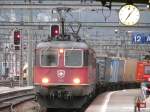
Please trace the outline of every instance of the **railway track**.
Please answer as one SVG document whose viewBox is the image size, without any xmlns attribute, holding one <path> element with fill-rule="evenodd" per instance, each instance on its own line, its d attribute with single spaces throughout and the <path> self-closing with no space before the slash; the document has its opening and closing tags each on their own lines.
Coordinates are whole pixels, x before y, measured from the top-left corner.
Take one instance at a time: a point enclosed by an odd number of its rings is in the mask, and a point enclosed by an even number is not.
<svg viewBox="0 0 150 112">
<path fill-rule="evenodd" d="M 33 87 L 29 88 L 27 88 L 18 90 L 14 91 L 16 90 L 8 92 L 0 93 L 0 105 L 1 103 L 0 108 L 0 112 L 14 112 L 14 107 L 25 102 L 32 100 L 35 98 L 35 95 Z"/>
<path fill-rule="evenodd" d="M 5 87 L 9 87 L 20 86 L 20 84 L 19 80 L 14 81 L 10 80 L 0 80 L 0 87 L 3 87 L 1 86 Z M 25 79 L 23 82 L 23 86 L 27 86 L 27 81 Z"/>
</svg>

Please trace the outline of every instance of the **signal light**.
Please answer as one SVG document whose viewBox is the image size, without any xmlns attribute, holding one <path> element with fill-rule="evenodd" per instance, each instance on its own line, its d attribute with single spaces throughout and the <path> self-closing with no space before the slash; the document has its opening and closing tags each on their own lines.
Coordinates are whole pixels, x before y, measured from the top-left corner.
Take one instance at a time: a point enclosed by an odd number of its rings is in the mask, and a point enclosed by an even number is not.
<svg viewBox="0 0 150 112">
<path fill-rule="evenodd" d="M 19 45 L 20 43 L 20 32 L 21 31 L 17 30 L 15 31 L 14 32 L 14 45 Z"/>
<path fill-rule="evenodd" d="M 20 45 L 19 47 L 20 43 L 20 41 L 21 35 L 20 37 L 20 32 L 21 31 L 18 30 L 14 31 L 14 40 L 15 50 L 19 50 L 20 49 Z"/>
<path fill-rule="evenodd" d="M 51 37 L 55 37 L 59 35 L 60 31 L 59 30 L 59 25 L 52 25 L 51 28 Z"/>
</svg>

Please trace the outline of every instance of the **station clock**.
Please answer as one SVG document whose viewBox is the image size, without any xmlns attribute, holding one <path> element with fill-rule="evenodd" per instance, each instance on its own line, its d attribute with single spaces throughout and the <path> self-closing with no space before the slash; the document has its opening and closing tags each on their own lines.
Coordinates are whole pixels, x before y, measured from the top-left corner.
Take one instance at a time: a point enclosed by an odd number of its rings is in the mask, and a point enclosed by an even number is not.
<svg viewBox="0 0 150 112">
<path fill-rule="evenodd" d="M 122 24 L 127 25 L 129 26 L 134 25 L 138 22 L 140 17 L 140 13 L 138 8 L 136 6 L 132 5 L 128 4 L 130 5 L 125 5 L 120 8 L 119 13 L 119 19 Z"/>
</svg>

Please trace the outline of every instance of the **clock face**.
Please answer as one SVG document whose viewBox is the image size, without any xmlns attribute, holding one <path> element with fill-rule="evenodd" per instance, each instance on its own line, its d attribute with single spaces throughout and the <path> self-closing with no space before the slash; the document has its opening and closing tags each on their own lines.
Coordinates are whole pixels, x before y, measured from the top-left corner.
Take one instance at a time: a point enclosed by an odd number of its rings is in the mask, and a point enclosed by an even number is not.
<svg viewBox="0 0 150 112">
<path fill-rule="evenodd" d="M 125 25 L 133 25 L 137 23 L 139 21 L 140 15 L 138 8 L 133 5 L 126 5 L 122 7 L 119 12 L 119 18 L 122 24 L 123 23 Z"/>
</svg>

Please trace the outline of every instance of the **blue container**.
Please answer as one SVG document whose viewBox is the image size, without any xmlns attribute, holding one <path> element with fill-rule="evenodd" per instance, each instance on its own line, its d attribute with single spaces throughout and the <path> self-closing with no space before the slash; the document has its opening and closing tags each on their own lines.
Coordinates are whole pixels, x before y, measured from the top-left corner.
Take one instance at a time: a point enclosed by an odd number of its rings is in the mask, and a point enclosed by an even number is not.
<svg viewBox="0 0 150 112">
<path fill-rule="evenodd" d="M 112 58 L 112 59 L 107 61 L 106 68 L 105 81 L 112 82 L 119 82 L 123 80 L 124 68 L 124 60 L 116 59 L 118 58 Z"/>
</svg>

